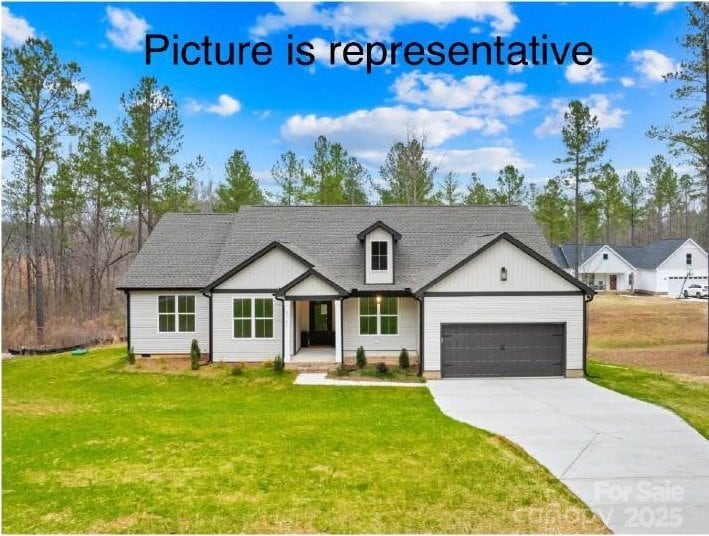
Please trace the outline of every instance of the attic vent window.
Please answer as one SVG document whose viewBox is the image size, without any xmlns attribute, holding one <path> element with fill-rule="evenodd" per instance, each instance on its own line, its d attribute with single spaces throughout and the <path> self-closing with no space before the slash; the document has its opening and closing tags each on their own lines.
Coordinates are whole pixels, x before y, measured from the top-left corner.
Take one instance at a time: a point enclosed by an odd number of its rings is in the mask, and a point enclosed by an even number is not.
<svg viewBox="0 0 709 536">
<path fill-rule="evenodd" d="M 686 264 L 687 266 L 691 266 L 692 264 L 692 255 L 691 253 L 687 253 L 686 256 Z"/>
<path fill-rule="evenodd" d="M 385 241 L 372 241 L 371 246 L 371 269 L 374 271 L 386 271 L 388 268 L 388 243 Z"/>
<path fill-rule="evenodd" d="M 603 253 L 603 260 L 608 260 L 608 253 Z"/>
</svg>

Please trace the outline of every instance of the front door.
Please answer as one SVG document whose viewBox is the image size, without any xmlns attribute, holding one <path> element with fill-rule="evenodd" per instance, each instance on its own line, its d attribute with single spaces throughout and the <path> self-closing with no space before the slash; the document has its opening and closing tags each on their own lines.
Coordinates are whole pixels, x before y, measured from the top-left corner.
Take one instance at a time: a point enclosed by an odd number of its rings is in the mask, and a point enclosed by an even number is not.
<svg viewBox="0 0 709 536">
<path fill-rule="evenodd" d="M 334 333 L 332 330 L 332 301 L 310 301 L 310 345 L 334 345 Z"/>
<path fill-rule="evenodd" d="M 614 291 L 617 290 L 617 275 L 615 274 L 610 274 L 610 279 L 609 284 L 610 290 Z"/>
</svg>

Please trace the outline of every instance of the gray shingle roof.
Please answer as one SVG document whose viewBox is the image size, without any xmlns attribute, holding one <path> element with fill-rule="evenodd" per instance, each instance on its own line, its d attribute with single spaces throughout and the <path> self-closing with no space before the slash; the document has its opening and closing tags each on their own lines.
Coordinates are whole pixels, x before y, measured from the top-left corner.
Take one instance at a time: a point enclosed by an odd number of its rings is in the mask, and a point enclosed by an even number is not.
<svg viewBox="0 0 709 536">
<path fill-rule="evenodd" d="M 643 246 L 609 246 L 629 263 L 638 269 L 655 269 L 663 262 L 687 240 L 683 238 L 663 239 L 651 244 Z M 575 244 L 563 244 L 552 249 L 556 264 L 565 269 L 572 267 L 574 262 Z M 579 246 L 579 262 L 582 263 L 598 251 L 605 244 L 590 244 Z"/>
<path fill-rule="evenodd" d="M 204 287 L 276 240 L 311 262 L 316 270 L 346 289 L 372 290 L 415 289 L 503 232 L 507 232 L 553 262 L 551 250 L 527 208 L 518 206 L 484 206 L 462 207 L 434 206 L 317 206 L 301 207 L 243 207 L 236 215 L 195 215 L 171 214 L 164 216 L 128 271 L 121 286 L 136 288 L 177 287 Z M 364 285 L 363 246 L 356 234 L 379 220 L 403 235 L 394 245 L 396 285 Z"/>
</svg>

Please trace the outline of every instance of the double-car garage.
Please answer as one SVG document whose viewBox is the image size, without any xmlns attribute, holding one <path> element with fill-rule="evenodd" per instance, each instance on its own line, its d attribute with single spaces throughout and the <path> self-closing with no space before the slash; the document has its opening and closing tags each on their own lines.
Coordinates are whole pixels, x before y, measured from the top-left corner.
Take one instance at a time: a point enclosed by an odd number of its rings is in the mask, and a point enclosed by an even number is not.
<svg viewBox="0 0 709 536">
<path fill-rule="evenodd" d="M 564 372 L 565 346 L 565 323 L 450 323 L 441 325 L 441 375 L 445 378 L 468 377 L 534 376 L 561 376 Z"/>
</svg>

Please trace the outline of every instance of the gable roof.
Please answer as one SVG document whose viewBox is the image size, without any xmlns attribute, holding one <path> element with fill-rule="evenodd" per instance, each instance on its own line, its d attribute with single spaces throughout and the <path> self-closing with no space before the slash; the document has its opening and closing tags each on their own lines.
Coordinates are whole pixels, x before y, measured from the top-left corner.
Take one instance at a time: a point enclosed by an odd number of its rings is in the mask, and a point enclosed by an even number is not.
<svg viewBox="0 0 709 536">
<path fill-rule="evenodd" d="M 402 235 L 398 232 L 380 220 L 377 221 L 365 229 L 358 233 L 357 237 L 360 241 L 364 240 L 367 235 L 376 229 L 382 229 L 391 235 L 394 241 L 398 241 Z"/>
<path fill-rule="evenodd" d="M 121 283 L 121 288 L 158 288 L 185 287 L 202 288 L 224 277 L 276 242 L 304 260 L 320 274 L 348 291 L 392 291 L 418 288 L 440 272 L 502 233 L 508 233 L 547 260 L 552 260 L 551 250 L 527 207 L 514 206 L 245 206 L 237 214 L 205 215 L 165 214 L 144 245 Z M 396 278 L 394 285 L 364 283 L 363 247 L 356 234 L 379 220 L 401 233 L 401 238 L 394 246 Z"/>
<path fill-rule="evenodd" d="M 681 246 L 688 240 L 683 238 L 681 239 L 663 239 L 651 244 L 644 246 L 620 246 L 616 248 L 622 256 L 626 258 L 631 264 L 640 269 L 654 269 L 658 267 Z"/>
<path fill-rule="evenodd" d="M 576 251 L 577 248 L 575 244 L 562 244 L 553 249 L 554 259 L 559 266 L 565 269 L 574 268 Z M 600 250 L 605 244 L 583 244 L 578 247 L 579 261 L 579 266 L 587 260 Z"/>
<path fill-rule="evenodd" d="M 591 295 L 595 293 L 591 288 L 561 269 L 558 265 L 527 246 L 508 233 L 503 232 L 476 249 L 471 253 L 463 258 L 440 273 L 420 288 L 416 290 L 417 294 L 423 293 L 428 288 L 434 285 L 500 241 L 504 240 L 510 243 L 570 283 L 578 288 L 586 294 Z"/>
<path fill-rule="evenodd" d="M 312 268 L 310 268 L 302 274 L 276 291 L 276 296 L 284 296 L 290 290 L 310 277 L 315 277 L 324 282 L 335 290 L 341 295 L 346 295 L 347 291 L 328 278 L 324 276 Z"/>
</svg>

